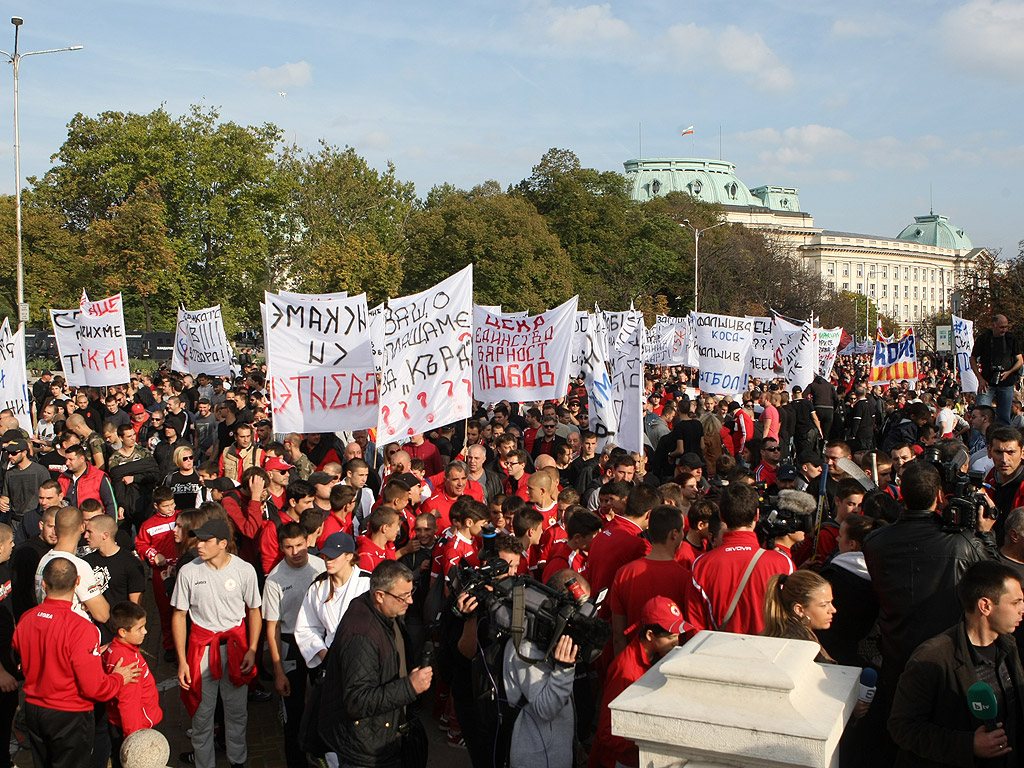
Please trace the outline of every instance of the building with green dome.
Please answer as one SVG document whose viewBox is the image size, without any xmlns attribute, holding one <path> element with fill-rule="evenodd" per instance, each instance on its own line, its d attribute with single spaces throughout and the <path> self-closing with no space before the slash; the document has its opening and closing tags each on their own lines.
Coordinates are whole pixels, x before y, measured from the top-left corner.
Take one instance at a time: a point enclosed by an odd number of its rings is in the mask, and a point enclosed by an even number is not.
<svg viewBox="0 0 1024 768">
<path fill-rule="evenodd" d="M 952 293 L 963 274 L 968 273 L 979 258 L 991 256 L 985 248 L 975 248 L 964 230 L 949 222 L 947 217 L 932 213 L 917 217 L 895 237 L 828 230 L 816 227 L 811 214 L 801 210 L 798 188 L 768 185 L 749 188 L 736 176 L 735 165 L 727 161 L 695 158 L 650 158 L 625 161 L 625 174 L 631 182 L 631 197 L 641 202 L 679 190 L 722 208 L 724 220 L 763 231 L 797 258 L 818 271 L 829 289 L 863 294 L 874 301 L 880 311 L 906 325 L 937 312 L 949 312 Z"/>
</svg>

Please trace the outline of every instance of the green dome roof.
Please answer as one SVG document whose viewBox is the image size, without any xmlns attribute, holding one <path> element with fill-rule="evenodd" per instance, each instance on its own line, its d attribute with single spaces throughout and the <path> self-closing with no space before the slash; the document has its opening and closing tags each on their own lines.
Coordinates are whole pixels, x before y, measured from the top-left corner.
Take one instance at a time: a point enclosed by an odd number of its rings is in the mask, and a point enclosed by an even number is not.
<svg viewBox="0 0 1024 768">
<path fill-rule="evenodd" d="M 930 214 L 926 216 L 916 216 L 914 224 L 907 225 L 896 238 L 928 245 L 956 250 L 971 250 L 973 246 L 971 241 L 963 230 L 949 223 L 948 218 L 944 216 Z"/>
</svg>

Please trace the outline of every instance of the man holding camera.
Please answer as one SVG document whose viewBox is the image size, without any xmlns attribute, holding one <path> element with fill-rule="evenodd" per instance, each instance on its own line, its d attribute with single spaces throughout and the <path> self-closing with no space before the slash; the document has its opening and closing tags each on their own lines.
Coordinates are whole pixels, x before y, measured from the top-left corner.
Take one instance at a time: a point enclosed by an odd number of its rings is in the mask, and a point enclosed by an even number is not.
<svg viewBox="0 0 1024 768">
<path fill-rule="evenodd" d="M 956 623 L 960 617 L 960 608 L 955 598 L 956 586 L 970 565 L 995 556 L 994 519 L 979 512 L 974 529 L 951 531 L 938 512 L 942 480 L 939 471 L 931 462 L 921 460 L 910 463 L 903 472 L 901 489 L 906 508 L 898 521 L 872 533 L 865 539 L 863 547 L 873 589 L 878 600 L 882 663 L 878 694 L 865 722 L 873 722 L 881 743 L 896 684 L 916 646 Z M 890 741 L 887 749 L 894 751 Z"/>
<path fill-rule="evenodd" d="M 1024 361 L 1019 342 L 1013 334 L 1008 333 L 1009 321 L 1003 314 L 993 316 L 991 329 L 982 332 L 975 341 L 970 360 L 971 367 L 978 379 L 978 390 L 977 405 L 996 405 L 997 421 L 1000 425 L 1010 426 L 1012 400 Z"/>
</svg>

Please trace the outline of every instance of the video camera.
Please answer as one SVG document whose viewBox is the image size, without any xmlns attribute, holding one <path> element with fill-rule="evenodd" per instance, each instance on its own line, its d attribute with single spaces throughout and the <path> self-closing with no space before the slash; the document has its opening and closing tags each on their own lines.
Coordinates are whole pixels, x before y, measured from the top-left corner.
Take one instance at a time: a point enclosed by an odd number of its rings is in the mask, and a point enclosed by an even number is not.
<svg viewBox="0 0 1024 768">
<path fill-rule="evenodd" d="M 984 476 L 979 472 L 963 472 L 961 466 L 969 460 L 969 455 L 964 448 L 960 448 L 952 458 L 943 461 L 936 446 L 928 446 L 924 450 L 919 460 L 930 462 L 939 472 L 947 505 L 941 512 L 941 518 L 948 527 L 960 530 L 976 530 L 979 514 L 990 520 L 998 519 L 999 511 L 982 491 Z"/>
<path fill-rule="evenodd" d="M 508 576 L 508 562 L 492 555 L 475 569 L 464 561 L 457 566 L 453 583 L 455 593 L 465 592 L 476 598 L 479 606 L 477 610 L 486 612 L 490 618 L 489 625 L 494 638 L 513 638 L 520 657 L 529 664 L 549 659 L 559 639 L 567 634 L 579 648 L 577 659 L 593 663 L 600 656 L 611 635 L 610 625 L 597 617 L 598 604 L 592 600 L 557 591 L 531 578 L 520 575 Z M 529 640 L 538 650 L 539 656 L 525 655 L 521 647 L 524 640 Z"/>
<path fill-rule="evenodd" d="M 759 538 L 767 543 L 772 542 L 777 538 L 801 531 L 811 533 L 814 528 L 813 506 L 809 509 L 805 509 L 798 503 L 792 503 L 795 495 L 802 492 L 784 491 L 777 496 L 767 496 L 766 487 L 763 483 L 754 485 L 759 493 L 759 518 L 755 530 Z"/>
</svg>

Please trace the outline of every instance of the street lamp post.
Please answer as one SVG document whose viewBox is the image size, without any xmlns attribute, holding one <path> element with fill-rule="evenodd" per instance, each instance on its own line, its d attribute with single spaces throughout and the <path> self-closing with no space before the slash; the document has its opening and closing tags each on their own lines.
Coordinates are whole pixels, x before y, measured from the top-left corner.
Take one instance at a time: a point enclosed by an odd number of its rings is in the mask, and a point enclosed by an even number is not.
<svg viewBox="0 0 1024 768">
<path fill-rule="evenodd" d="M 84 47 L 80 45 L 20 53 L 18 49 L 20 27 L 23 23 L 23 18 L 15 16 L 10 19 L 15 29 L 13 54 L 0 50 L 0 54 L 8 58 L 13 67 L 14 93 L 14 150 L 16 185 L 16 204 L 15 208 L 16 228 L 17 276 L 17 296 L 19 320 L 19 329 L 24 328 L 25 322 L 23 318 L 24 292 L 24 277 L 22 245 L 21 197 L 20 148 L 19 125 L 19 72 L 21 59 L 26 56 L 80 50 Z"/>
<path fill-rule="evenodd" d="M 692 231 L 694 235 L 695 244 L 694 251 L 694 311 L 699 311 L 698 301 L 699 297 L 698 280 L 699 258 L 699 240 L 701 235 L 710 230 L 728 223 L 724 221 L 703 229 L 699 229 L 690 224 L 689 220 L 687 219 L 682 221 L 682 225 Z"/>
</svg>

